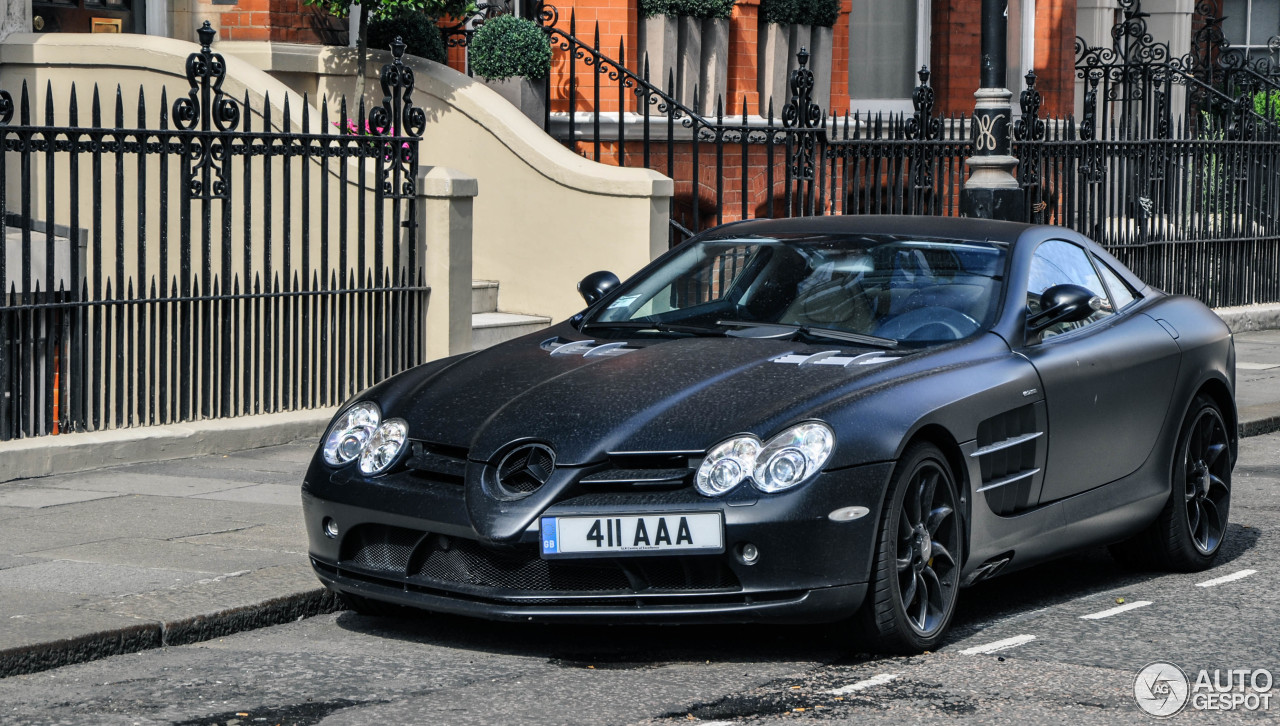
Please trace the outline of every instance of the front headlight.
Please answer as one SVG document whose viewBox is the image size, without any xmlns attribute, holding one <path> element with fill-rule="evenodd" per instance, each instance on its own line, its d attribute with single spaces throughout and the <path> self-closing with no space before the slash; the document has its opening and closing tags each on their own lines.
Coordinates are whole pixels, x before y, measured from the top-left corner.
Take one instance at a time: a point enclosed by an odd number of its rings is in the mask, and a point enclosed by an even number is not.
<svg viewBox="0 0 1280 726">
<path fill-rule="evenodd" d="M 333 466 L 345 465 L 360 455 L 380 424 L 381 413 L 377 406 L 370 402 L 360 402 L 350 407 L 335 421 L 326 437 L 323 448 L 323 455 L 326 462 Z"/>
<path fill-rule="evenodd" d="M 401 451 L 407 436 L 407 423 L 400 419 L 391 419 L 384 422 L 375 432 L 360 455 L 360 469 L 364 474 L 371 475 L 383 472 L 393 464 Z"/>
<path fill-rule="evenodd" d="M 784 490 L 800 484 L 821 469 L 833 451 L 834 435 L 827 425 L 817 422 L 808 422 L 788 429 L 771 439 L 760 453 L 753 474 L 753 482 L 758 489 L 770 493 Z"/>
<path fill-rule="evenodd" d="M 766 493 L 779 492 L 801 484 L 817 473 L 830 457 L 834 447 L 834 436 L 829 426 L 820 422 L 807 422 L 787 429 L 763 444 L 754 436 L 740 436 L 724 441 L 711 449 L 698 469 L 695 479 L 695 488 L 705 496 L 720 496 L 747 480 Z"/>
<path fill-rule="evenodd" d="M 696 474 L 695 487 L 701 493 L 707 496 L 718 496 L 737 486 L 742 480 L 750 476 L 756 465 L 756 459 L 761 447 L 760 441 L 752 436 L 742 436 L 725 441 L 713 448 L 704 459 Z"/>
</svg>

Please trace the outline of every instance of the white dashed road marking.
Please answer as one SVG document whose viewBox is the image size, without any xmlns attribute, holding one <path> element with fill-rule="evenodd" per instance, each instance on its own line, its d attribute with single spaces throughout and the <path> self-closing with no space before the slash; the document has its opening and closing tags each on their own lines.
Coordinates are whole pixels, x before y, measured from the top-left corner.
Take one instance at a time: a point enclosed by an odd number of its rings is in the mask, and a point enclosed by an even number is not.
<svg viewBox="0 0 1280 726">
<path fill-rule="evenodd" d="M 1210 587 L 1242 579 L 1258 572 L 1252 569 L 1246 569 L 1235 573 L 1221 577 L 1198 583 L 1197 584 L 1198 587 Z"/>
<path fill-rule="evenodd" d="M 897 678 L 899 674 L 893 674 L 885 673 L 876 675 L 870 678 L 847 685 L 840 688 L 829 691 L 830 695 L 844 695 L 867 689 L 876 686 L 883 685 Z"/>
<path fill-rule="evenodd" d="M 984 645 L 972 647 L 961 651 L 961 654 L 968 655 L 988 654 L 1022 645 L 1035 640 L 1037 636 L 1031 635 L 1020 635 L 997 641 Z"/>
<path fill-rule="evenodd" d="M 1095 620 L 1109 617 L 1153 604 L 1151 601 L 1137 601 L 1128 603 L 1103 611 L 1087 615 L 1081 616 L 1081 619 Z"/>
</svg>

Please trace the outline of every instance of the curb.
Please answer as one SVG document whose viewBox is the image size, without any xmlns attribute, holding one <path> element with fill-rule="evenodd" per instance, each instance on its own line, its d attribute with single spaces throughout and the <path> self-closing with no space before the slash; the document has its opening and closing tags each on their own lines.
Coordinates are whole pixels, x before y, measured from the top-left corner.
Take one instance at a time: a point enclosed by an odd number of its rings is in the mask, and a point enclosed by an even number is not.
<svg viewBox="0 0 1280 726">
<path fill-rule="evenodd" d="M 1280 329 L 1280 304 L 1262 304 L 1244 306 L 1217 308 L 1213 310 L 1228 326 L 1232 333 L 1236 333 Z"/>
<path fill-rule="evenodd" d="M 55 642 L 26 645 L 0 652 L 0 678 L 33 673 L 50 669 L 154 648 L 187 645 L 250 630 L 291 622 L 344 609 L 344 605 L 337 595 L 321 587 L 260 603 L 164 622 L 151 622 L 127 628 L 109 630 Z"/>
<path fill-rule="evenodd" d="M 249 416 L 161 426 L 151 426 L 49 436 L 40 436 L 0 442 L 0 457 L 4 462 L 0 481 L 74 473 L 114 466 L 187 458 L 215 454 L 225 454 L 308 439 L 319 440 L 337 408 L 326 408 L 292 412 Z"/>
</svg>

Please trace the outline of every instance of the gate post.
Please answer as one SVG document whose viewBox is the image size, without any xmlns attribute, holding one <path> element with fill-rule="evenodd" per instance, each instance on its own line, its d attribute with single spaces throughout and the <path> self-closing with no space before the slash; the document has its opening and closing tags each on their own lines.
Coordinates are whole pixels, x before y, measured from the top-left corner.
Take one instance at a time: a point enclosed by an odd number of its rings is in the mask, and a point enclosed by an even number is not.
<svg viewBox="0 0 1280 726">
<path fill-rule="evenodd" d="M 423 166 L 418 169 L 418 224 L 413 241 L 426 268 L 425 278 L 430 290 L 422 320 L 425 325 L 426 359 L 431 360 L 471 351 L 471 317 L 473 201 L 478 192 L 477 180 L 453 169 Z"/>
<path fill-rule="evenodd" d="M 1012 115 L 1011 102 L 1012 93 L 1007 87 L 1006 71 L 1007 43 L 1007 0 L 982 0 L 980 87 L 975 93 L 975 110 L 972 118 L 974 154 L 965 164 L 972 170 L 961 196 L 961 215 L 969 217 L 1022 221 L 1025 217 L 1024 195 L 1013 172 L 1019 161 L 1010 154 L 1009 128 Z"/>
</svg>

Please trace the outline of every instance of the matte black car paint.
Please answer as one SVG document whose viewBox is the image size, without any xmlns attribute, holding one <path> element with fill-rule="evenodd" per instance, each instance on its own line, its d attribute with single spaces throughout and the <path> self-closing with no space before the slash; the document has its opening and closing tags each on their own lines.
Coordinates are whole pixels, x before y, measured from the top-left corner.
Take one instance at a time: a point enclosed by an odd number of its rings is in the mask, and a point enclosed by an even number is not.
<svg viewBox="0 0 1280 726">
<path fill-rule="evenodd" d="M 911 440 L 924 437 L 941 447 L 953 463 L 964 503 L 968 548 L 962 555 L 966 578 L 992 559 L 1013 554 L 1005 573 L 1073 550 L 1126 538 L 1153 520 L 1170 494 L 1170 473 L 1179 427 L 1197 391 L 1213 395 L 1229 425 L 1235 459 L 1234 350 L 1227 326 L 1196 300 L 1169 297 L 1147 286 L 1092 243 L 1064 229 L 970 220 L 841 217 L 734 223 L 705 235 L 909 233 L 1001 242 L 1010 245 L 1000 313 L 990 332 L 933 348 L 882 351 L 884 362 L 858 367 L 796 366 L 772 361 L 787 353 L 809 354 L 835 349 L 866 354 L 874 349 L 839 343 L 729 338 L 625 338 L 636 351 L 617 357 L 550 356 L 538 343 L 548 338 L 590 339 L 568 322 L 482 352 L 431 363 L 379 384 L 358 397 L 408 420 L 411 437 L 468 451 L 468 471 L 462 491 L 425 486 L 399 473 L 365 479 L 349 467 L 335 471 L 317 456 L 306 477 L 303 499 L 313 561 L 322 580 L 332 587 L 437 610 L 522 619 L 621 617 L 669 622 L 701 619 L 831 619 L 852 613 L 865 591 L 880 506 L 894 464 Z M 661 594 L 590 598 L 561 597 L 555 604 L 530 604 L 528 593 L 453 593 L 365 577 L 340 563 L 339 541 L 324 537 L 320 522 L 329 515 L 346 527 L 372 522 L 478 540 L 498 548 L 536 545 L 538 517 L 548 514 L 661 511 L 724 511 L 728 550 L 723 556 L 743 585 L 733 598 Z M 669 492 L 588 494 L 577 482 L 616 452 L 684 451 L 694 458 L 735 433 L 766 437 L 809 418 L 826 421 L 838 435 L 834 454 L 817 480 L 780 495 L 763 495 L 747 487 L 720 500 L 702 497 L 689 488 Z M 1098 255 L 1138 291 L 1142 299 L 1109 320 L 1044 342 L 1025 337 L 1026 270 L 1037 243 L 1062 238 Z M 999 514 L 989 506 L 977 453 L 979 424 L 1024 407 L 1037 430 L 1026 504 Z M 512 502 L 486 495 L 484 479 L 510 447 L 525 441 L 553 442 L 558 462 L 552 481 L 530 497 Z M 830 522 L 828 512 L 851 505 L 867 506 L 872 514 L 849 523 Z M 747 566 L 734 557 L 735 547 L 746 540 L 761 547 L 760 563 Z M 592 306 L 603 306 L 627 290 L 625 283 Z"/>
</svg>

